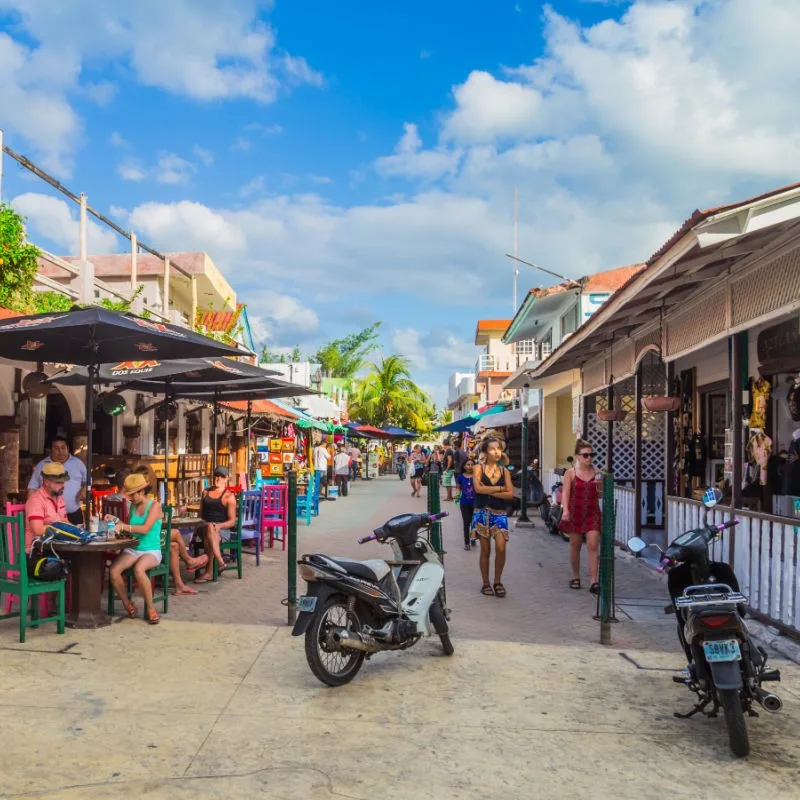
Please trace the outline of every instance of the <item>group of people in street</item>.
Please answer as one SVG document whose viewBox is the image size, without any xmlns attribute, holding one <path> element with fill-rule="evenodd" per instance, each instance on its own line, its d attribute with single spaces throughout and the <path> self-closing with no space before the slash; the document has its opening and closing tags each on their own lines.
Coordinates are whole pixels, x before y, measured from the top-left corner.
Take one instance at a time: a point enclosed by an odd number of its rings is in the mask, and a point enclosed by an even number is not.
<svg viewBox="0 0 800 800">
<path fill-rule="evenodd" d="M 425 474 L 437 476 L 446 493 L 446 500 L 458 502 L 461 514 L 465 550 L 470 550 L 480 542 L 481 593 L 486 596 L 506 597 L 506 589 L 501 579 L 506 560 L 506 546 L 509 540 L 508 511 L 514 500 L 514 491 L 507 458 L 500 440 L 492 436 L 485 437 L 477 447 L 475 455 L 465 452 L 462 437 L 456 436 L 428 452 L 420 445 L 415 445 L 408 456 L 412 497 L 420 497 Z M 594 454 L 589 443 L 579 438 L 575 445 L 576 463 L 564 476 L 563 511 L 559 527 L 570 539 L 571 589 L 582 589 L 580 574 L 580 556 L 583 543 L 587 544 L 591 593 L 598 593 L 599 545 L 602 522 L 598 484 L 600 473 L 593 465 Z M 490 581 L 492 541 L 495 553 L 493 580 Z"/>
<path fill-rule="evenodd" d="M 347 497 L 349 492 L 349 483 L 360 475 L 361 450 L 354 444 L 347 445 L 343 442 L 335 445 L 321 441 L 313 449 L 315 491 L 318 497 L 323 483 L 330 485 L 335 483 L 340 497 Z"/>
</svg>

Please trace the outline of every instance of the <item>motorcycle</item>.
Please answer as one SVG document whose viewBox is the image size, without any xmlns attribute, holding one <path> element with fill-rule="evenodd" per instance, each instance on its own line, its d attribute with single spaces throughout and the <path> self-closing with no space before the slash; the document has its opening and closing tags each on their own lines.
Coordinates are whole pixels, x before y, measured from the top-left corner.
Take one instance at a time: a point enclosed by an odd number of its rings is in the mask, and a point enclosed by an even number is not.
<svg viewBox="0 0 800 800">
<path fill-rule="evenodd" d="M 678 635 L 689 662 L 686 673 L 672 677 L 675 682 L 687 686 L 698 698 L 693 710 L 686 714 L 674 713 L 677 718 L 689 718 L 699 712 L 715 718 L 721 706 L 724 713 L 731 751 L 738 757 L 746 756 L 750 750 L 745 714 L 755 718 L 759 715 L 752 707 L 754 702 L 770 713 L 779 712 L 783 704 L 777 695 L 762 688 L 762 683 L 780 681 L 780 671 L 769 667 L 765 650 L 756 644 L 750 635 L 743 617 L 746 611 L 747 598 L 740 592 L 737 578 L 728 564 L 709 561 L 709 545 L 727 529 L 731 529 L 739 523 L 737 519 L 717 525 L 708 524 L 708 512 L 723 498 L 719 489 L 708 489 L 703 497 L 706 513 L 703 527 L 682 533 L 664 550 L 635 537 L 628 542 L 629 549 L 638 556 L 649 547 L 656 547 L 660 553 L 660 569 L 668 571 L 672 603 L 665 607 L 665 613 L 675 613 L 678 620 Z"/>
<path fill-rule="evenodd" d="M 375 559 L 363 561 L 332 557 L 322 554 L 304 555 L 298 563 L 300 576 L 308 583 L 307 594 L 298 599 L 298 616 L 293 631 L 294 636 L 305 635 L 305 653 L 310 670 L 321 681 L 330 686 L 341 686 L 351 681 L 360 670 L 364 660 L 381 651 L 407 649 L 426 635 L 439 635 L 445 655 L 453 655 L 444 596 L 444 569 L 429 539 L 430 525 L 448 515 L 447 511 L 434 514 L 404 514 L 393 517 L 368 536 L 357 540 L 360 544 L 375 540 L 391 544 L 394 559 L 389 561 Z"/>
<path fill-rule="evenodd" d="M 540 514 L 544 522 L 547 529 L 552 535 L 561 536 L 565 541 L 569 541 L 569 536 L 559 530 L 559 523 L 563 514 L 563 507 L 562 503 L 563 495 L 563 478 L 566 473 L 568 468 L 557 468 L 553 471 L 560 479 L 551 487 L 551 494 L 546 496 L 544 502 L 539 506 Z M 569 457 L 568 462 L 572 463 L 573 458 Z"/>
</svg>

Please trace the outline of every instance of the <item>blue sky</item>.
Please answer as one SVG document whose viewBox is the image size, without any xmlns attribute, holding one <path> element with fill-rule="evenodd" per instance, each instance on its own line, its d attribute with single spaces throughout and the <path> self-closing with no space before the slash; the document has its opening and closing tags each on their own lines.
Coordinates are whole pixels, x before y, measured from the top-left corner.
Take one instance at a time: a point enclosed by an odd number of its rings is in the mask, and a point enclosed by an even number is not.
<svg viewBox="0 0 800 800">
<path fill-rule="evenodd" d="M 693 209 L 739 198 L 799 179 L 800 133 L 795 107 L 800 7 L 794 0 L 761 0 L 757 17 L 749 0 L 675 0 L 518 2 L 470 0 L 397 3 L 259 0 L 70 0 L 0 0 L 0 124 L 11 147 L 26 153 L 149 243 L 164 250 L 206 249 L 247 303 L 258 334 L 274 349 L 299 344 L 304 349 L 382 319 L 382 350 L 410 356 L 416 379 L 442 403 L 449 372 L 474 364 L 473 334 L 477 318 L 511 316 L 511 282 L 512 196 L 520 188 L 520 254 L 568 275 L 577 276 L 646 259 Z M 6 161 L 2 195 L 26 213 L 33 238 L 59 252 L 75 251 L 75 210 Z M 89 242 L 95 251 L 123 248 L 116 238 L 96 229 Z M 522 268 L 519 291 L 549 282 L 546 275 Z"/>
</svg>

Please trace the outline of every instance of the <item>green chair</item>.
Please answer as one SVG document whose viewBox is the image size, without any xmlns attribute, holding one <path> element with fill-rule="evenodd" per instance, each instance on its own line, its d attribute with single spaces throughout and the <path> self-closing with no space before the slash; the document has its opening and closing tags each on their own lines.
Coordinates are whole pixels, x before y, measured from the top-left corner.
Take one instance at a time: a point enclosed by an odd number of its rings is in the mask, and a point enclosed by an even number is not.
<svg viewBox="0 0 800 800">
<path fill-rule="evenodd" d="M 15 595 L 19 598 L 19 611 L 0 615 L 0 619 L 19 617 L 19 639 L 21 644 L 25 642 L 27 628 L 36 628 L 43 622 L 56 621 L 58 634 L 64 634 L 66 617 L 65 600 L 65 579 L 47 582 L 35 580 L 28 577 L 26 557 L 24 549 L 24 516 L 21 512 L 14 516 L 0 515 L 0 592 L 5 592 Z M 49 593 L 58 593 L 58 609 L 55 616 L 39 617 L 38 596 Z M 28 608 L 30 604 L 30 620 L 28 616 Z M 34 602 L 28 602 L 34 597 Z"/>
<path fill-rule="evenodd" d="M 161 534 L 161 542 L 162 558 L 161 563 L 147 571 L 153 590 L 153 605 L 162 601 L 164 615 L 168 612 L 171 543 L 171 524 L 173 512 L 173 506 L 167 505 L 164 510 Z M 116 595 L 109 581 L 108 600 L 108 607 L 107 611 L 110 616 L 114 615 Z M 127 569 L 124 574 L 127 582 L 127 589 L 129 598 L 133 591 L 133 583 L 134 579 L 132 569 Z M 155 581 L 158 577 L 162 579 L 162 594 L 157 594 Z"/>
</svg>

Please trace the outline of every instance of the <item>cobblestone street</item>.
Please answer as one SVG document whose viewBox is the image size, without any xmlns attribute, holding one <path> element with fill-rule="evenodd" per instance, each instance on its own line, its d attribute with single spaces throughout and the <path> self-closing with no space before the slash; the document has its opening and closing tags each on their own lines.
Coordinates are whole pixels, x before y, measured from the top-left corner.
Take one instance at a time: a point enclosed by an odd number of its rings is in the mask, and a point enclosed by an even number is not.
<svg viewBox="0 0 800 800">
<path fill-rule="evenodd" d="M 508 598 L 481 597 L 476 551 L 464 552 L 458 513 L 445 520 L 447 586 L 456 654 L 445 659 L 436 640 L 424 641 L 407 652 L 380 654 L 367 663 L 352 684 L 333 690 L 321 686 L 307 668 L 301 640 L 292 639 L 285 624 L 286 564 L 284 551 L 267 552 L 259 570 L 248 556 L 243 582 L 230 573 L 195 597 L 173 598 L 168 615 L 156 629 L 127 619 L 99 631 L 31 632 L 27 645 L 17 645 L 13 620 L 0 626 L 0 703 L 4 708 L 1 797 L 105 798 L 142 797 L 398 798 L 637 797 L 794 797 L 800 773 L 800 683 L 796 666 L 782 659 L 784 712 L 748 720 L 753 751 L 747 760 L 735 760 L 729 754 L 723 719 L 676 720 L 671 712 L 690 709 L 690 694 L 670 681 L 671 671 L 682 667 L 671 617 L 663 616 L 664 580 L 628 556 L 617 558 L 618 623 L 612 627 L 613 646 L 601 648 L 592 595 L 568 589 L 567 545 L 538 527 L 512 534 L 505 582 Z M 319 551 L 362 558 L 389 555 L 380 544 L 358 546 L 354 541 L 397 512 L 424 507 L 425 499 L 411 499 L 406 483 L 387 477 L 354 484 L 349 497 L 325 503 L 311 526 L 299 525 L 299 552 Z"/>
</svg>

